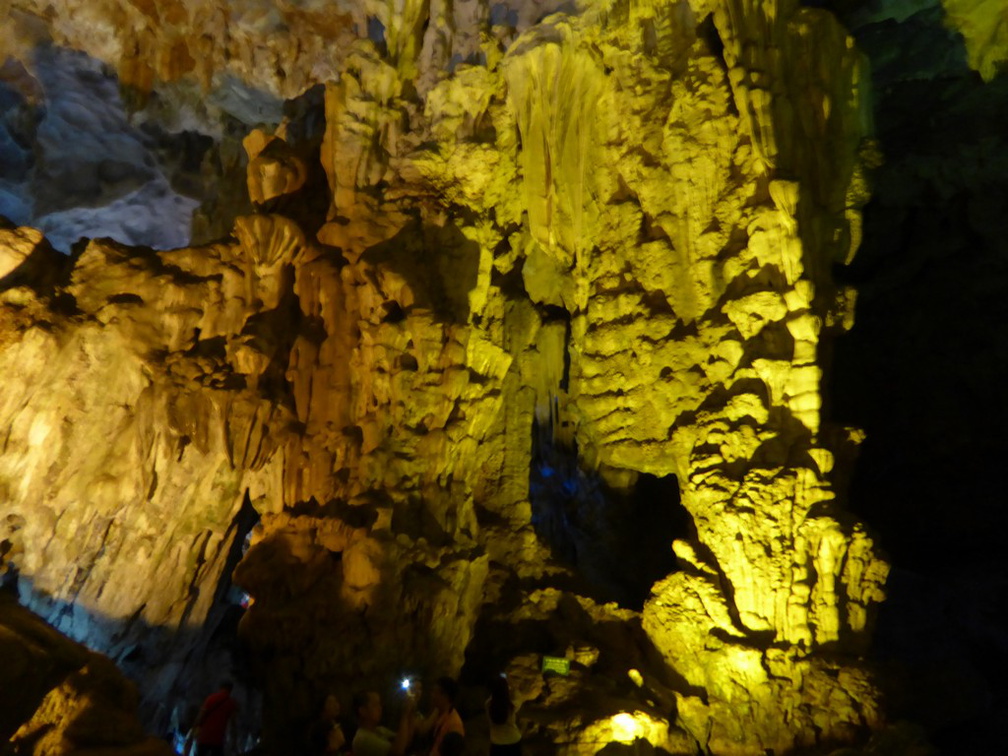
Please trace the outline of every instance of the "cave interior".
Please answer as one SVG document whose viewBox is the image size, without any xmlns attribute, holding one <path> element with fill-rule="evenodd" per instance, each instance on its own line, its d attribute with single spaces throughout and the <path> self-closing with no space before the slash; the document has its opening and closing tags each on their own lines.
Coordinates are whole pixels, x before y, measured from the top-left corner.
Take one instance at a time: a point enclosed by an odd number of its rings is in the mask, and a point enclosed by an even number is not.
<svg viewBox="0 0 1008 756">
<path fill-rule="evenodd" d="M 1001 752 L 1008 707 L 1008 634 L 1000 428 L 1008 423 L 1008 46 L 1008 10 L 994 0 L 518 0 L 455 2 L 10 1 L 0 6 L 0 729 L 5 754 L 181 754 L 194 710 L 224 677 L 235 682 L 234 753 L 314 753 L 309 736 L 327 695 L 338 697 L 349 729 L 355 692 L 378 691 L 390 723 L 405 706 L 400 680 L 458 679 L 467 754 L 484 753 L 491 738 L 484 707 L 489 680 L 506 673 L 526 754 L 950 754 Z"/>
</svg>

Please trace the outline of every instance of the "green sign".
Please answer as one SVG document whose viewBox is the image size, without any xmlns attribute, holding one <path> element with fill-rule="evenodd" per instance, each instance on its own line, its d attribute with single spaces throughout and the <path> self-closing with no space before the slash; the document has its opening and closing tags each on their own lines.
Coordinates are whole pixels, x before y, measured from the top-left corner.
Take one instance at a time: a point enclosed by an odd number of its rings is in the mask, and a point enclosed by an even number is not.
<svg viewBox="0 0 1008 756">
<path fill-rule="evenodd" d="M 569 676 L 571 660 L 565 658 L 549 656 L 544 655 L 542 661 L 542 673 L 552 672 L 562 676 Z"/>
</svg>

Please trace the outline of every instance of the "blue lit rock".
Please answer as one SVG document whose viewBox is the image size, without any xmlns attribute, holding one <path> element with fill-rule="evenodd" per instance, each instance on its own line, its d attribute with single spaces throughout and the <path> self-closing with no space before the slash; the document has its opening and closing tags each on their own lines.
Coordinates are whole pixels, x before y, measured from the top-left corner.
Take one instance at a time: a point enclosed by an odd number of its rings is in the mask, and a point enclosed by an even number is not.
<svg viewBox="0 0 1008 756">
<path fill-rule="evenodd" d="M 17 223 L 41 228 L 53 246 L 66 253 L 80 238 L 111 237 L 123 243 L 163 248 L 184 246 L 190 240 L 189 225 L 198 200 L 178 194 L 155 160 L 153 140 L 128 120 L 113 77 L 102 63 L 79 53 L 43 46 L 35 50 L 22 66 L 10 61 L 0 71 L 0 90 L 7 94 L 0 103 L 4 124 L 0 125 L 0 154 L 6 167 L 0 179 L 0 213 Z"/>
</svg>

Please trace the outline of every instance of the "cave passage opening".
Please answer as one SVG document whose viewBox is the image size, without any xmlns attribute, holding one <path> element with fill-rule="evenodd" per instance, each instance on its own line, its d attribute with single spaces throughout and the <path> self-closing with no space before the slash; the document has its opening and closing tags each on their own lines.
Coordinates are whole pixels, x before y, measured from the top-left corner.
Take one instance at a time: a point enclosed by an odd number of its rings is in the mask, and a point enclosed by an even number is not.
<svg viewBox="0 0 1008 756">
<path fill-rule="evenodd" d="M 533 443 L 529 482 L 529 492 L 533 526 L 537 536 L 546 543 L 557 560 L 573 569 L 595 599 L 636 610 L 641 610 L 655 582 L 678 569 L 672 547 L 673 540 L 694 537 L 695 531 L 691 517 L 681 503 L 679 484 L 675 475 L 658 476 L 647 473 L 627 471 L 621 476 L 629 480 L 626 486 L 612 486 L 600 472 L 588 469 L 580 457 L 576 441 L 564 441 L 555 437 L 549 423 L 533 422 Z"/>
</svg>

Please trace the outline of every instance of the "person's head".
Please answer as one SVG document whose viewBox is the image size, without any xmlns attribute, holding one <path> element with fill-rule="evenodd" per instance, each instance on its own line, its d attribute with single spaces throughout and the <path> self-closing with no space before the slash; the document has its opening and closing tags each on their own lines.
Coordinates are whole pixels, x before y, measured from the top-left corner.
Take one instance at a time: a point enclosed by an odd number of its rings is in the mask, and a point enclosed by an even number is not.
<svg viewBox="0 0 1008 756">
<path fill-rule="evenodd" d="M 322 708 L 322 717 L 330 719 L 335 719 L 339 717 L 341 712 L 341 706 L 338 697 L 334 694 L 330 693 L 324 700 Z"/>
<path fill-rule="evenodd" d="M 506 722 L 512 708 L 508 683 L 506 677 L 502 674 L 492 678 L 489 685 L 490 691 L 490 698 L 488 710 L 491 721 L 496 724 L 502 724 Z"/>
<path fill-rule="evenodd" d="M 230 693 L 234 690 L 234 685 L 232 681 L 228 679 L 224 679 L 220 684 L 220 689 L 225 690 Z"/>
<path fill-rule="evenodd" d="M 354 712 L 357 718 L 359 726 L 367 728 L 372 728 L 378 725 L 381 720 L 382 712 L 382 707 L 381 700 L 377 692 L 370 690 L 355 693 L 353 704 L 354 704 Z"/>
<path fill-rule="evenodd" d="M 432 688 L 431 699 L 435 708 L 442 712 L 451 710 L 454 707 L 458 691 L 458 686 L 455 680 L 449 677 L 442 677 L 437 680 Z"/>
<path fill-rule="evenodd" d="M 445 734 L 441 742 L 439 749 L 440 756 L 461 756 L 464 748 L 464 736 L 460 733 L 456 731 L 452 731 Z"/>
</svg>

